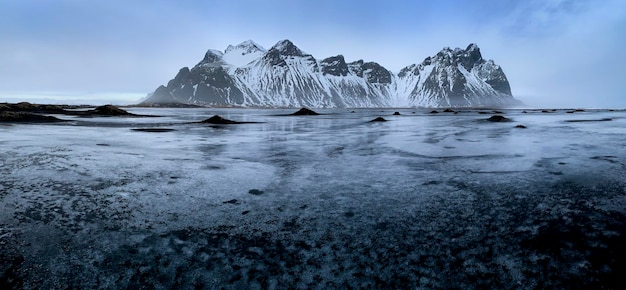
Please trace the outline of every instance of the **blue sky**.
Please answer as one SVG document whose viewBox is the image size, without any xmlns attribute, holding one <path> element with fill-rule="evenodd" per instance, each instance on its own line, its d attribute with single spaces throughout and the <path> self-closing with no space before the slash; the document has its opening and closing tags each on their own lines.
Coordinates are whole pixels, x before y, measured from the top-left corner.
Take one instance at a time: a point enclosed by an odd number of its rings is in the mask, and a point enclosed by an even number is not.
<svg viewBox="0 0 626 290">
<path fill-rule="evenodd" d="M 626 0 L 604 0 L 588 1 L 568 0 L 384 1 L 222 1 L 109 0 L 105 1 L 59 0 L 0 0 L 0 101 L 29 100 L 83 102 L 134 102 L 173 77 L 180 67 L 196 65 L 208 48 L 225 49 L 227 45 L 250 39 L 268 48 L 280 40 L 288 38 L 305 51 L 319 58 L 342 54 L 350 61 L 361 59 L 378 62 L 394 72 L 436 53 L 443 47 L 465 47 L 472 42 L 478 44 L 485 58 L 494 59 L 507 74 L 515 97 L 530 105 L 557 107 L 626 107 L 626 72 Z"/>
</svg>

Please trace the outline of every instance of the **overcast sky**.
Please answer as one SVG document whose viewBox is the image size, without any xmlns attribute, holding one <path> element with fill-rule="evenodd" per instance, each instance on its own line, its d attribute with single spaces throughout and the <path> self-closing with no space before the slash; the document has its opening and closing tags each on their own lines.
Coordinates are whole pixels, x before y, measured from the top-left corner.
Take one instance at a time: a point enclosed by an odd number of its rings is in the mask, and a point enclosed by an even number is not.
<svg viewBox="0 0 626 290">
<path fill-rule="evenodd" d="M 529 105 L 540 107 L 626 107 L 626 0 L 541 0 L 407 1 L 324 0 L 308 1 L 286 0 L 251 1 L 219 0 L 172 1 L 154 0 L 0 0 L 0 101 L 37 100 L 98 103 L 105 102 L 134 102 L 172 78 L 182 66 L 194 66 L 209 48 L 223 50 L 229 45 L 251 39 L 267 48 L 284 39 L 290 39 L 299 47 L 319 59 L 343 53 L 347 61 L 362 59 L 377 62 L 394 72 L 436 53 L 444 47 L 465 47 L 470 43 L 478 43 L 485 58 L 492 59 L 502 67 L 510 82 L 514 96 Z"/>
</svg>

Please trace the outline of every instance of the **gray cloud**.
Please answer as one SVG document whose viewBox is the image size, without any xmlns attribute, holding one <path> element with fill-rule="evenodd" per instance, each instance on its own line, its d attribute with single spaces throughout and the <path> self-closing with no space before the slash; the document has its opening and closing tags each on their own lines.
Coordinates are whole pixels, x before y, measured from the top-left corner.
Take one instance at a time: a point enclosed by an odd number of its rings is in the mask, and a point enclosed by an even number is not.
<svg viewBox="0 0 626 290">
<path fill-rule="evenodd" d="M 626 62 L 623 51 L 620 47 L 626 44 L 626 39 L 621 31 L 626 30 L 626 4 L 620 1 L 598 1 L 591 3 L 584 1 L 541 1 L 518 8 L 509 17 L 523 33 L 516 34 L 511 31 L 512 27 L 505 27 L 495 33 L 496 37 L 507 41 L 494 46 L 495 50 L 494 55 L 503 66 L 512 82 L 514 93 L 531 104 L 542 106 L 573 106 L 598 107 L 615 106 L 626 107 L 626 101 L 619 84 Z"/>
<path fill-rule="evenodd" d="M 320 58 L 342 53 L 349 60 L 365 59 L 378 62 L 395 72 L 406 65 L 419 62 L 446 46 L 464 47 L 471 42 L 479 43 L 485 57 L 492 58 L 503 67 L 511 82 L 514 94 L 528 104 L 540 106 L 626 106 L 626 98 L 621 94 L 622 70 L 626 66 L 623 47 L 626 42 L 626 2 L 616 0 L 584 1 L 563 0 L 541 1 L 486 0 L 479 2 L 442 1 L 438 2 L 399 1 L 394 5 L 383 3 L 366 4 L 350 1 L 322 1 L 318 2 L 272 1 L 229 2 L 203 1 L 172 2 L 168 1 L 117 1 L 96 2 L 58 1 L 64 5 L 52 5 L 46 1 L 27 0 L 12 3 L 0 16 L 0 101 L 11 95 L 21 95 L 25 92 L 47 92 L 58 97 L 66 95 L 76 98 L 81 94 L 89 97 L 107 95 L 140 97 L 167 81 L 183 66 L 194 66 L 208 48 L 223 49 L 228 45 L 251 39 L 267 47 L 282 39 L 289 38 L 306 51 Z"/>
</svg>

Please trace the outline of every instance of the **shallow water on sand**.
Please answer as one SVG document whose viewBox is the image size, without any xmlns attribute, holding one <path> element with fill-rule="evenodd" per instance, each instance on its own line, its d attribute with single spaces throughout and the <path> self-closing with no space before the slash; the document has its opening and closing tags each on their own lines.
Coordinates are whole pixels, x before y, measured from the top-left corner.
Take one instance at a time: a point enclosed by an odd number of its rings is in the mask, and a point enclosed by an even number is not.
<svg viewBox="0 0 626 290">
<path fill-rule="evenodd" d="M 157 118 L 88 118 L 57 116 L 72 121 L 60 124 L 0 124 L 0 285 L 21 288 L 136 288 L 143 285 L 152 288 L 230 287 L 235 288 L 320 288 L 357 287 L 494 288 L 609 287 L 626 273 L 626 118 L 625 111 L 591 110 L 576 113 L 508 110 L 502 112 L 511 122 L 487 122 L 493 111 L 460 110 L 455 114 L 416 109 L 319 110 L 321 116 L 284 116 L 295 110 L 135 108 L 131 113 L 161 115 Z M 217 114 L 230 120 L 261 123 L 222 125 L 192 124 Z M 380 115 L 389 122 L 368 123 Z"/>
</svg>

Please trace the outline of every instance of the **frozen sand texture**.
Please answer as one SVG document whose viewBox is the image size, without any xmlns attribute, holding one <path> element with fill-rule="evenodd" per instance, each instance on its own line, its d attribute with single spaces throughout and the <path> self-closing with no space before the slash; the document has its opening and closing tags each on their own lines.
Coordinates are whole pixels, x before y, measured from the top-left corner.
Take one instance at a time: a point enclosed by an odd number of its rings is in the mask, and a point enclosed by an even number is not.
<svg viewBox="0 0 626 290">
<path fill-rule="evenodd" d="M 294 110 L 178 109 L 130 109 L 131 113 L 163 116 L 156 118 L 77 118 L 69 123 L 0 125 L 0 286 L 18 288 L 250 288 L 462 288 L 609 288 L 626 274 L 626 184 L 626 124 L 623 111 L 588 111 L 572 115 L 560 110 L 549 115 L 536 111 L 504 110 L 503 115 L 517 122 L 485 123 L 485 116 L 469 110 L 453 114 L 429 114 L 429 110 L 398 111 L 403 115 L 387 122 L 369 123 L 373 119 L 399 110 L 318 110 L 320 117 L 283 117 Z M 212 127 L 193 123 L 217 114 L 227 119 L 262 123 Z M 175 130 L 156 133 L 130 130 L 155 127 L 164 124 Z M 581 119 L 597 120 L 611 118 L 604 122 L 566 122 Z M 528 126 L 524 131 L 514 128 L 518 122 Z"/>
</svg>

